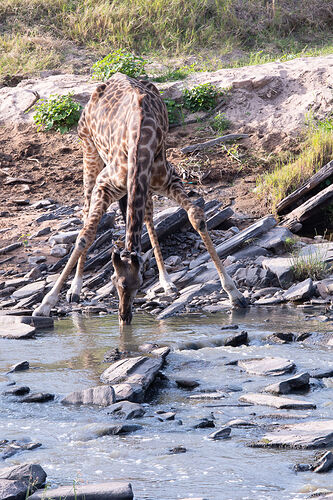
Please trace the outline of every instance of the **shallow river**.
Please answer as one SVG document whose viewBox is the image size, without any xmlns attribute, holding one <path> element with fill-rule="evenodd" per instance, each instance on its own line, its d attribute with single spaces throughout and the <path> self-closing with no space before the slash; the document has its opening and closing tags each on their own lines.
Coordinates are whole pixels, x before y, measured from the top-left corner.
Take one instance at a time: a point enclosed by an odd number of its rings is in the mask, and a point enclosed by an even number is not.
<svg viewBox="0 0 333 500">
<path fill-rule="evenodd" d="M 260 424 L 272 422 L 289 423 L 296 419 L 278 420 L 270 416 L 287 412 L 263 406 L 237 406 L 239 396 L 245 392 L 253 392 L 281 378 L 250 376 L 235 366 L 225 366 L 228 361 L 248 357 L 279 356 L 294 360 L 298 372 L 319 368 L 333 367 L 333 361 L 330 349 L 314 343 L 296 342 L 284 345 L 270 345 L 265 339 L 272 332 L 316 332 L 318 339 L 333 329 L 330 325 L 311 320 L 306 322 L 303 308 L 253 308 L 245 313 L 182 316 L 159 322 L 149 316 L 136 315 L 131 328 L 120 339 L 116 316 L 84 317 L 56 320 L 54 330 L 39 333 L 36 339 L 20 341 L 0 339 L 0 373 L 4 373 L 10 365 L 27 359 L 30 363 L 30 370 L 16 373 L 9 377 L 19 385 L 28 385 L 33 392 L 52 392 L 57 395 L 54 401 L 41 404 L 18 403 L 8 397 L 0 396 L 0 439 L 27 439 L 43 443 L 41 448 L 23 452 L 3 462 L 3 466 L 29 462 L 40 463 L 47 473 L 50 485 L 117 480 L 131 481 L 136 499 L 162 500 L 201 496 L 211 500 L 266 499 L 303 499 L 320 487 L 333 488 L 333 474 L 295 473 L 292 469 L 293 464 L 312 461 L 316 450 L 276 450 L 252 448 L 247 445 L 263 436 L 263 428 L 232 429 L 231 439 L 215 441 L 206 438 L 213 429 L 191 429 L 199 419 L 214 413 L 217 429 L 232 418 L 250 419 Z M 174 383 L 156 393 L 143 418 L 129 421 L 143 425 L 143 429 L 127 436 L 107 436 L 94 438 L 96 430 L 116 421 L 104 409 L 88 407 L 65 407 L 59 402 L 62 396 L 70 392 L 100 384 L 99 375 L 110 365 L 102 363 L 105 352 L 114 347 L 135 351 L 145 340 L 174 347 L 163 371 L 171 380 L 180 377 L 191 377 L 200 381 L 199 391 L 229 388 L 228 397 L 214 401 L 188 399 L 190 392 L 177 388 Z M 234 333 L 221 331 L 221 326 L 236 323 L 249 334 L 250 345 L 236 348 L 207 347 L 197 350 L 186 349 L 180 350 L 176 346 L 195 340 L 206 341 Z M 323 388 L 298 397 L 317 403 L 317 410 L 291 410 L 288 414 L 309 415 L 313 418 L 333 417 L 333 388 Z M 156 410 L 176 411 L 175 421 L 161 422 L 157 419 Z M 186 446 L 187 453 L 169 454 L 169 449 L 179 445 Z M 0 375 L 0 386 L 2 391 L 8 381 Z"/>
</svg>

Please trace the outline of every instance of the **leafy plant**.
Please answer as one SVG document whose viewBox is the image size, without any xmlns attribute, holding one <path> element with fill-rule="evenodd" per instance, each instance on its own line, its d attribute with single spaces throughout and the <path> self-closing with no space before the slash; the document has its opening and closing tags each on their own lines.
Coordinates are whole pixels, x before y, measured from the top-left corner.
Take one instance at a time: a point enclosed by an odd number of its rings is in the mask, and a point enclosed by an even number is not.
<svg viewBox="0 0 333 500">
<path fill-rule="evenodd" d="M 26 247 L 30 246 L 28 238 L 31 236 L 29 233 L 27 234 L 22 233 L 20 237 L 19 236 L 19 240 L 23 241 L 22 242 L 24 247 Z"/>
<path fill-rule="evenodd" d="M 205 83 L 192 88 L 193 89 L 184 89 L 183 94 L 184 103 L 185 107 L 192 111 L 210 110 L 216 106 L 218 96 L 222 93 L 220 90 L 210 83 Z"/>
<path fill-rule="evenodd" d="M 95 63 L 92 67 L 93 74 L 91 78 L 105 81 L 109 79 L 114 73 L 119 72 L 131 77 L 136 78 L 142 76 L 147 76 L 144 67 L 147 61 L 142 58 L 121 49 L 118 49 Z"/>
<path fill-rule="evenodd" d="M 52 129 L 58 131 L 62 134 L 69 131 L 71 127 L 77 124 L 79 119 L 82 108 L 81 104 L 72 99 L 73 92 L 66 95 L 61 95 L 55 94 L 50 96 L 49 99 L 40 99 L 32 109 L 36 111 L 33 118 L 38 127 L 38 132 L 43 126 L 46 131 Z"/>
<path fill-rule="evenodd" d="M 163 99 L 166 105 L 168 113 L 168 117 L 169 121 L 170 124 L 175 123 L 181 122 L 183 120 L 183 116 L 182 105 L 171 99 Z"/>
<path fill-rule="evenodd" d="M 230 128 L 231 124 L 231 121 L 227 119 L 224 113 L 219 113 L 211 120 L 210 121 L 210 125 L 213 129 L 214 130 L 220 133 Z"/>
</svg>

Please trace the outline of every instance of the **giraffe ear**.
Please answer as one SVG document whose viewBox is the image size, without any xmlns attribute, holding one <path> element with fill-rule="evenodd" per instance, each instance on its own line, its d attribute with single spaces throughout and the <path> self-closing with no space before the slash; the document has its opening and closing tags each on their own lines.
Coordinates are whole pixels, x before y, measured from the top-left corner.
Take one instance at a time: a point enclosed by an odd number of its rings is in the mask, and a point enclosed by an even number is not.
<svg viewBox="0 0 333 500">
<path fill-rule="evenodd" d="M 138 271 L 140 270 L 141 264 L 141 259 L 138 255 L 137 253 L 133 252 L 130 254 L 131 262 L 134 268 Z"/>
<path fill-rule="evenodd" d="M 116 248 L 115 248 L 112 253 L 112 263 L 114 268 L 117 269 L 121 269 L 123 266 L 123 262 L 122 262 L 119 250 Z"/>
</svg>

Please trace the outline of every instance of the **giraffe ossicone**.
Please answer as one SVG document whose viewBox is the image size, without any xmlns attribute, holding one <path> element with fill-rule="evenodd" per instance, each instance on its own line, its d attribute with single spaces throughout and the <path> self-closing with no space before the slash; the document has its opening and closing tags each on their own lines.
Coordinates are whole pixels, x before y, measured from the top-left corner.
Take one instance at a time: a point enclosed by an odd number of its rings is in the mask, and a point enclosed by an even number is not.
<svg viewBox="0 0 333 500">
<path fill-rule="evenodd" d="M 49 315 L 57 301 L 62 287 L 76 264 L 76 273 L 67 297 L 68 301 L 78 300 L 83 282 L 83 272 L 87 251 L 94 240 L 100 219 L 112 202 L 118 201 L 126 221 L 126 233 L 124 250 L 115 249 L 112 256 L 114 271 L 112 280 L 117 290 L 119 299 L 119 324 L 131 323 L 133 300 L 142 283 L 141 237 L 143 225 L 145 222 L 158 267 L 160 282 L 165 291 L 174 291 L 176 287 L 172 282 L 165 268 L 153 221 L 153 210 L 152 193 L 158 193 L 174 200 L 187 211 L 191 224 L 200 235 L 217 269 L 223 287 L 227 293 L 233 306 L 246 307 L 246 301 L 224 269 L 213 245 L 207 230 L 203 210 L 193 204 L 187 195 L 181 180 L 172 165 L 166 160 L 165 143 L 168 127 L 168 116 L 166 107 L 156 87 L 152 83 L 134 79 L 120 73 L 115 73 L 107 83 L 100 84 L 93 93 L 81 116 L 78 127 L 78 134 L 82 141 L 83 156 L 84 212 L 84 225 L 77 238 L 74 249 L 64 269 L 52 289 L 44 298 L 41 305 L 36 308 L 33 315 Z"/>
</svg>

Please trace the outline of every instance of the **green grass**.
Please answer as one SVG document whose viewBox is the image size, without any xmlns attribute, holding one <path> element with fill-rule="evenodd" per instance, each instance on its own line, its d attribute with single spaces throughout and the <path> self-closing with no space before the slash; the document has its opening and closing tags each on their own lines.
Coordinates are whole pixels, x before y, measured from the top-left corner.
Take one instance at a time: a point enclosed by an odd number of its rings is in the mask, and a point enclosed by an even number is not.
<svg viewBox="0 0 333 500">
<path fill-rule="evenodd" d="M 78 51 L 85 51 L 96 60 L 118 49 L 126 50 L 142 56 L 148 55 L 156 59 L 181 57 L 192 54 L 196 61 L 195 68 L 201 70 L 211 70 L 223 67 L 235 67 L 247 64 L 259 64 L 279 59 L 286 60 L 301 56 L 325 54 L 333 51 L 332 21 L 328 11 L 321 0 L 295 0 L 291 3 L 287 0 L 209 0 L 193 0 L 186 2 L 179 0 L 109 0 L 1 0 L 0 5 L 1 32 L 0 65 L 1 72 L 15 73 L 15 57 L 19 60 L 18 70 L 30 73 L 59 66 L 64 63 L 64 44 L 74 44 Z M 185 62 L 178 69 L 175 64 L 157 78 L 182 79 L 193 70 L 192 65 Z M 54 42 L 53 46 L 48 43 L 44 45 L 38 42 L 38 38 Z M 26 44 L 26 37 L 32 39 L 32 45 Z"/>
<path fill-rule="evenodd" d="M 329 273 L 329 266 L 323 259 L 322 253 L 320 249 L 312 254 L 308 255 L 301 255 L 299 249 L 292 251 L 290 259 L 295 280 L 298 282 L 302 281 L 308 278 L 315 280 L 320 280 L 325 278 Z"/>
<path fill-rule="evenodd" d="M 311 119 L 302 149 L 302 152 L 297 159 L 293 158 L 281 165 L 279 161 L 273 170 L 262 175 L 257 182 L 257 194 L 261 197 L 266 198 L 269 202 L 273 212 L 276 212 L 276 206 L 281 200 L 302 184 L 324 165 L 332 159 L 333 151 L 333 142 L 332 129 L 333 119 L 328 117 L 326 120 L 316 123 Z"/>
</svg>

